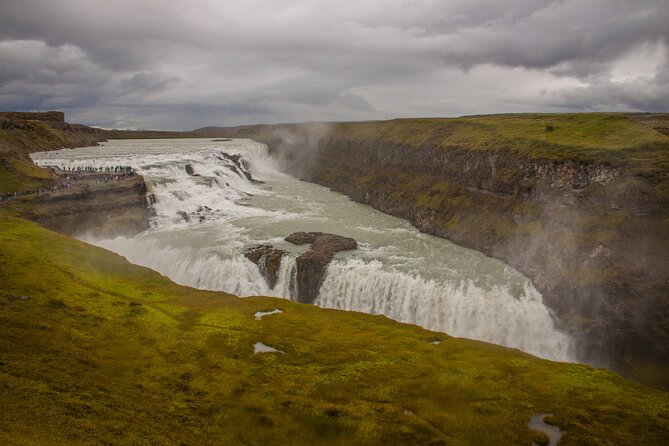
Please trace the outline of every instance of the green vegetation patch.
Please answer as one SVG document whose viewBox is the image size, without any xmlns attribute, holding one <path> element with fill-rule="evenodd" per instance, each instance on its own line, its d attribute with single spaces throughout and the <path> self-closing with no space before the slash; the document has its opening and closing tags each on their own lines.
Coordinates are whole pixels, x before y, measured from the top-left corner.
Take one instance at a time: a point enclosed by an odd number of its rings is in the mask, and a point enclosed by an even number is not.
<svg viewBox="0 0 669 446">
<path fill-rule="evenodd" d="M 30 161 L 22 157 L 10 155 L 8 156 L 0 153 L 0 195 L 28 190 L 38 188 L 49 184 L 53 181 L 54 175 L 46 169 L 39 168 Z"/>
<path fill-rule="evenodd" d="M 669 138 L 650 127 L 621 114 L 611 113 L 584 113 L 580 114 L 538 114 L 492 115 L 452 118 L 399 119 L 388 121 L 347 123 L 333 125 L 329 136 L 358 141 L 370 141 L 379 140 L 389 143 L 401 144 L 416 148 L 458 148 L 472 150 L 511 150 L 533 158 L 548 159 L 571 159 L 592 162 L 601 162 L 614 165 L 639 164 L 638 168 L 652 168 L 658 161 L 666 168 L 669 164 Z"/>
<path fill-rule="evenodd" d="M 532 414 L 553 413 L 552 422 L 565 431 L 560 445 L 595 444 L 662 444 L 669 436 L 669 395 L 634 383 L 609 372 L 580 365 L 556 363 L 486 343 L 453 338 L 378 316 L 322 309 L 275 298 L 243 298 L 179 286 L 149 269 L 131 265 L 120 256 L 57 234 L 4 212 L 0 212 L 0 439 L 2 444 L 292 444 L 529 444 L 537 436 L 526 427 Z M 284 353 L 253 354 L 257 341 L 273 347 Z M 279 308 L 284 312 L 255 320 L 255 311 Z"/>
<path fill-rule="evenodd" d="M 29 153 L 33 151 L 56 149 L 66 146 L 67 142 L 62 133 L 39 121 L 3 121 L 8 128 L 0 128 L 0 195 L 37 188 L 50 184 L 55 176 L 47 170 L 38 167 L 29 159 Z"/>
</svg>

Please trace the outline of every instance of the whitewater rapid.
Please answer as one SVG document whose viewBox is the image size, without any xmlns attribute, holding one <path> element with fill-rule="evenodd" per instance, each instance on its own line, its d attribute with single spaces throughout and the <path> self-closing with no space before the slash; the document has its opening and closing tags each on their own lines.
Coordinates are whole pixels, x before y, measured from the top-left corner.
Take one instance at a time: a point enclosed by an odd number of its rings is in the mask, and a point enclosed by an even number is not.
<svg viewBox="0 0 669 446">
<path fill-rule="evenodd" d="M 123 255 L 131 262 L 154 269 L 178 283 L 202 289 L 225 291 L 241 296 L 266 295 L 295 299 L 295 258 L 308 247 L 298 247 L 284 241 L 284 237 L 295 231 L 322 231 L 352 237 L 358 241 L 359 250 L 338 253 L 329 267 L 315 304 L 324 307 L 387 315 L 391 318 L 455 336 L 476 339 L 516 348 L 545 358 L 564 361 L 573 360 L 572 340 L 557 329 L 551 312 L 544 304 L 541 296 L 528 279 L 502 262 L 444 240 L 421 233 L 405 221 L 379 212 L 320 186 L 300 181 L 279 171 L 266 146 L 249 140 L 225 140 L 181 139 L 177 140 L 116 140 L 97 147 L 65 150 L 32 154 L 36 163 L 68 168 L 131 165 L 144 176 L 156 215 L 150 229 L 136 236 L 101 239 L 83 233 L 80 239 Z M 271 290 L 256 266 L 243 256 L 244 250 L 259 244 L 271 244 L 290 253 L 282 261 L 277 284 Z"/>
</svg>

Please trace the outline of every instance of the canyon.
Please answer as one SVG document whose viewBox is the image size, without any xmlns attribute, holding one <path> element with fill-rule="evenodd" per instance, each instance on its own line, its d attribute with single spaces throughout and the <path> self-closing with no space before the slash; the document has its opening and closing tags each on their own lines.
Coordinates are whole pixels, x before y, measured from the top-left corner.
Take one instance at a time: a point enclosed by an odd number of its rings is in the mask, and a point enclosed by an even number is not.
<svg viewBox="0 0 669 446">
<path fill-rule="evenodd" d="M 666 131 L 667 115 L 586 114 L 582 115 L 518 115 L 424 120 L 416 119 L 362 123 L 249 126 L 227 129 L 199 129 L 208 135 L 252 138 L 266 143 L 283 161 L 286 170 L 386 212 L 410 220 L 417 228 L 501 259 L 530 277 L 549 307 L 555 311 L 562 328 L 575 337 L 580 360 L 607 367 L 666 388 L 669 383 L 669 298 L 669 186 L 668 138 L 660 132 Z"/>
<path fill-rule="evenodd" d="M 560 444 L 662 444 L 669 434 L 667 394 L 587 365 L 544 360 L 512 348 L 457 337 L 357 311 L 341 311 L 270 297 L 240 297 L 183 286 L 108 251 L 63 235 L 89 231 L 137 245 L 131 234 L 145 234 L 146 221 L 159 221 L 167 210 L 174 226 L 206 225 L 217 211 L 215 206 L 193 204 L 184 211 L 190 222 L 151 197 L 178 191 L 173 179 L 149 180 L 137 175 L 118 181 L 101 181 L 107 173 L 80 176 L 67 188 L 61 188 L 69 173 L 35 167 L 28 154 L 109 140 L 110 132 L 67 124 L 53 113 L 0 118 L 0 195 L 7 198 L 0 202 L 0 356 L 0 441 L 42 444 L 62 437 L 73 443 L 114 443 L 120 438 L 134 443 L 289 443 L 293 441 L 334 444 L 547 444 L 550 440 L 534 420 L 542 419 L 561 435 Z M 617 150 L 544 143 L 519 144 L 496 135 L 492 140 L 463 134 L 449 120 L 268 126 L 188 132 L 182 136 L 248 138 L 265 142 L 286 171 L 342 192 L 355 200 L 410 220 L 416 227 L 498 257 L 530 276 L 561 324 L 578 342 L 583 356 L 597 345 L 603 348 L 599 360 L 651 385 L 662 387 L 663 345 L 661 284 L 666 266 L 662 251 L 665 241 L 666 144 L 651 127 L 614 115 L 613 127 L 632 129 L 641 146 L 618 141 Z M 199 154 L 200 164 L 181 158 L 183 150 L 175 150 L 173 163 L 157 166 L 200 188 L 209 200 L 239 199 L 239 212 L 254 213 L 248 205 L 281 198 L 260 193 L 269 184 L 257 184 L 239 170 L 244 161 L 225 148 L 226 158 L 217 147 Z M 353 248 L 353 239 L 333 239 L 326 234 L 298 233 L 289 238 L 279 226 L 271 243 L 248 253 L 266 268 L 267 290 L 285 280 L 285 259 L 306 253 L 325 235 L 325 247 L 316 246 L 318 260 L 328 259 L 334 250 Z M 435 250 L 433 259 L 451 255 L 500 266 L 501 262 L 458 247 Z M 372 210 L 307 182 L 304 190 L 327 192 L 346 214 Z M 338 277 L 347 273 L 338 255 L 369 251 L 367 243 L 357 243 L 358 250 L 338 252 L 330 265 Z M 132 154 L 133 144 L 127 141 L 84 150 L 104 155 L 114 147 Z M 543 115 L 531 130 L 545 137 L 547 118 L 558 135 L 564 125 Z M 406 235 L 416 231 L 405 222 L 377 212 Z M 233 180 L 257 195 L 234 197 Z M 226 175 L 208 194 L 218 164 Z M 448 241 L 418 233 L 419 240 L 446 246 Z M 369 268 L 356 276 L 364 283 L 374 271 Z M 214 246 L 222 240 L 204 236 L 204 246 Z M 201 265 L 210 274 L 221 259 Z M 598 140 L 591 128 L 580 141 Z M 467 141 L 451 148 L 452 134 Z M 548 326 L 529 324 L 541 336 Z M 330 274 L 321 287 L 334 290 Z M 314 303 L 326 304 L 334 296 L 324 295 Z M 584 296 L 600 307 L 596 311 L 585 304 Z M 308 277 L 310 290 L 317 286 L 317 277 Z M 542 296 L 534 290 L 531 297 L 540 305 Z M 59 231 L 53 232 L 27 218 Z"/>
</svg>

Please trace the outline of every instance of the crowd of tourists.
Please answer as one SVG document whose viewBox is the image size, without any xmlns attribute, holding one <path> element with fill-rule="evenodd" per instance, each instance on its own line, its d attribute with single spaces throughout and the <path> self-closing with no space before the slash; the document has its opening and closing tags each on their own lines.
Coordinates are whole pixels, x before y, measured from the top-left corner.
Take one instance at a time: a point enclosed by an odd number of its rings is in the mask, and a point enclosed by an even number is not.
<svg viewBox="0 0 669 446">
<path fill-rule="evenodd" d="M 124 166 L 120 165 L 114 166 L 100 166 L 98 167 L 90 165 L 88 166 L 78 166 L 73 168 L 69 167 L 62 166 L 60 170 L 63 172 L 74 173 L 74 174 L 91 173 L 134 173 L 134 169 L 130 166 Z"/>
</svg>

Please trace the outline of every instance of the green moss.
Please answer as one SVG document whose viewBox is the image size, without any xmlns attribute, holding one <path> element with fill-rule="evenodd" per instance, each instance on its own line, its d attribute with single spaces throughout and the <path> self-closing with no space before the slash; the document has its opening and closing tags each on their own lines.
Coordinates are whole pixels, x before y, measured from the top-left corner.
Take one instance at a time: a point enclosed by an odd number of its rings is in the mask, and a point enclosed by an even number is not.
<svg viewBox="0 0 669 446">
<path fill-rule="evenodd" d="M 513 350 L 439 334 L 377 316 L 323 309 L 275 298 L 237 298 L 228 294 L 201 291 L 179 286 L 147 269 L 131 265 L 121 257 L 46 230 L 5 213 L 0 214 L 0 372 L 0 443 L 28 444 L 125 442 L 131 444 L 189 443 L 302 444 L 529 444 L 536 435 L 526 427 L 531 414 L 555 413 L 555 423 L 566 432 L 561 445 L 597 442 L 660 444 L 669 434 L 669 395 L 627 381 L 614 374 L 584 366 L 549 362 Z M 253 343 L 262 342 L 284 351 L 280 354 L 253 355 Z M 255 311 L 279 307 L 285 312 L 255 321 Z M 438 337 L 440 345 L 428 343 Z"/>
</svg>

